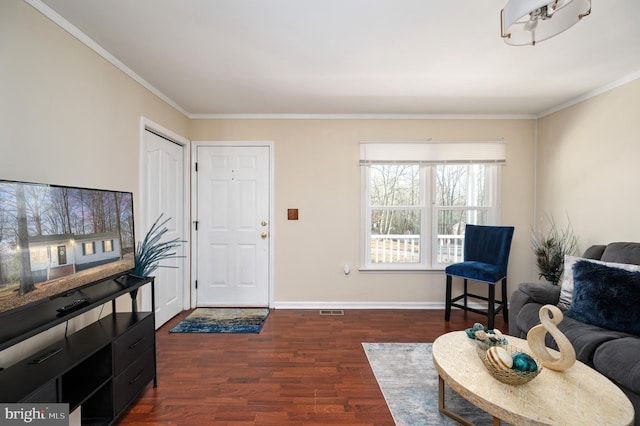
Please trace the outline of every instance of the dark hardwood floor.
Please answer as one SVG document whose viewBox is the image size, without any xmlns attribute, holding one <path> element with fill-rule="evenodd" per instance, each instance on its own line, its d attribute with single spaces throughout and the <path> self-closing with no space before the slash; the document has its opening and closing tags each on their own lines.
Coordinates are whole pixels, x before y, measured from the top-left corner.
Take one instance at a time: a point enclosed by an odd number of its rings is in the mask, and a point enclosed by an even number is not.
<svg viewBox="0 0 640 426">
<path fill-rule="evenodd" d="M 260 334 L 173 334 L 168 331 L 189 313 L 184 311 L 157 331 L 158 388 L 150 386 L 120 421 L 121 425 L 339 425 L 394 425 L 393 421 L 362 347 L 361 342 L 433 342 L 439 335 L 472 326 L 474 322 L 486 323 L 486 317 L 453 309 L 450 322 L 445 323 L 443 310 L 346 310 L 343 316 L 321 316 L 317 310 L 272 310 Z M 504 331 L 508 329 L 500 313 L 496 318 L 496 327 Z"/>
</svg>

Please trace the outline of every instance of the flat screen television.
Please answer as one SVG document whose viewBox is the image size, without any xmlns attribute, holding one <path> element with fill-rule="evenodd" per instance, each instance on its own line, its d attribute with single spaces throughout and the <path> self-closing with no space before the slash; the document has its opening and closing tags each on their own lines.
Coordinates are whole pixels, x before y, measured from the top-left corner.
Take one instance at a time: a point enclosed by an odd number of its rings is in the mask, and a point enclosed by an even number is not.
<svg viewBox="0 0 640 426">
<path fill-rule="evenodd" d="M 133 270 L 135 266 L 134 254 L 135 244 L 133 201 L 132 193 L 44 184 L 0 180 L 0 317 L 8 312 L 71 293 L 94 282 L 123 275 Z"/>
</svg>

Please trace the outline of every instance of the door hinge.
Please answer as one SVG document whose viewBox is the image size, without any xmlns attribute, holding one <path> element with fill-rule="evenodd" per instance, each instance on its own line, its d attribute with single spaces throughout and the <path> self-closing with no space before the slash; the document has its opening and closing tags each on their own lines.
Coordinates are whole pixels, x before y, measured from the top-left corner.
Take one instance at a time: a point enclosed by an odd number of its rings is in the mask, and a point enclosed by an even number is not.
<svg viewBox="0 0 640 426">
<path fill-rule="evenodd" d="M 195 280 L 195 289 L 198 289 L 198 282 L 199 281 Z"/>
<path fill-rule="evenodd" d="M 195 227 L 195 231 L 198 231 L 198 227 L 199 221 L 194 221 Z"/>
<path fill-rule="evenodd" d="M 198 172 L 198 164 L 199 163 L 195 162 L 195 172 Z"/>
</svg>

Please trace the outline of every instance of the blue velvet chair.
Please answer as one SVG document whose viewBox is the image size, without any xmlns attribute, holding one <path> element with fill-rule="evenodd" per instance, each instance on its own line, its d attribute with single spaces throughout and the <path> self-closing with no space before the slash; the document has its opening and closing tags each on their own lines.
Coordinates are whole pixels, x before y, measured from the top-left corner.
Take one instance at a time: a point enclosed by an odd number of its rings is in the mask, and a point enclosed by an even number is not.
<svg viewBox="0 0 640 426">
<path fill-rule="evenodd" d="M 511 243 L 515 227 L 503 226 L 490 226 L 466 225 L 465 229 L 464 250 L 464 261 L 450 265 L 445 268 L 446 278 L 446 298 L 445 321 L 449 321 L 452 306 L 457 308 L 488 316 L 488 328 L 494 329 L 494 316 L 502 309 L 505 322 L 508 322 L 507 289 L 507 268 Z M 469 293 L 467 287 L 467 280 L 479 281 L 488 284 L 488 297 Z M 462 278 L 464 282 L 464 293 L 452 299 L 452 280 L 454 276 Z M 489 305 L 485 311 L 468 306 L 467 297 L 486 301 Z M 498 281 L 502 281 L 502 300 L 495 300 L 495 286 Z M 463 304 L 455 303 L 464 298 Z"/>
</svg>

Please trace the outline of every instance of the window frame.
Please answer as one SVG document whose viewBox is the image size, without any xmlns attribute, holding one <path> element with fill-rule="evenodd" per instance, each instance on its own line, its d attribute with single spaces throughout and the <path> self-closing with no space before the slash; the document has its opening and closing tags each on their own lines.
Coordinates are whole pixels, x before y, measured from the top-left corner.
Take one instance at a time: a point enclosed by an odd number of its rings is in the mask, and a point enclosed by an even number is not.
<svg viewBox="0 0 640 426">
<path fill-rule="evenodd" d="M 438 229 L 438 212 L 444 210 L 483 210 L 487 212 L 487 225 L 496 225 L 500 223 L 501 209 L 500 195 L 501 181 L 501 165 L 483 162 L 468 162 L 463 164 L 485 164 L 485 181 L 490 201 L 487 206 L 442 206 L 436 205 L 436 169 L 438 165 L 456 164 L 457 163 L 408 161 L 402 163 L 419 165 L 420 191 L 420 206 L 384 207 L 390 210 L 394 209 L 405 210 L 418 207 L 421 213 L 420 240 L 420 261 L 408 263 L 397 262 L 375 263 L 371 261 L 371 224 L 372 211 L 381 207 L 370 205 L 371 177 L 371 165 L 390 163 L 383 161 L 370 161 L 362 164 L 361 171 L 361 251 L 360 270 L 369 271 L 441 271 L 450 263 L 441 263 L 437 261 Z"/>
<path fill-rule="evenodd" d="M 113 247 L 114 241 L 115 240 L 111 239 L 109 240 L 103 240 L 102 243 L 102 251 L 105 253 L 113 252 L 114 250 L 114 245 Z"/>
<path fill-rule="evenodd" d="M 91 256 L 96 254 L 95 245 L 95 241 L 91 241 L 93 242 L 86 242 L 82 243 L 82 252 L 83 256 Z M 90 247 L 91 247 L 91 251 L 89 254 L 87 248 Z"/>
</svg>

